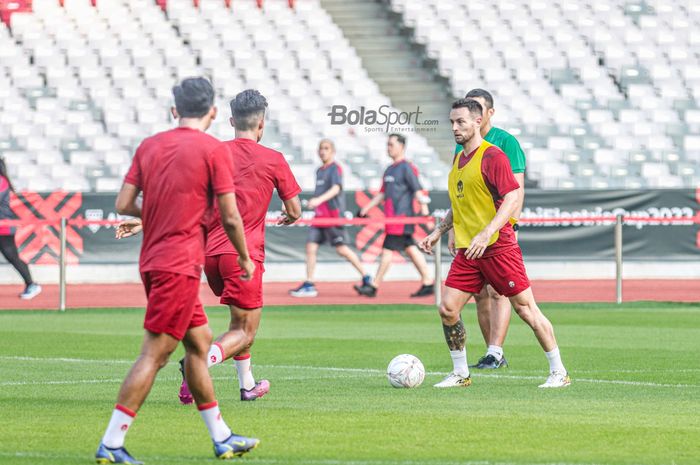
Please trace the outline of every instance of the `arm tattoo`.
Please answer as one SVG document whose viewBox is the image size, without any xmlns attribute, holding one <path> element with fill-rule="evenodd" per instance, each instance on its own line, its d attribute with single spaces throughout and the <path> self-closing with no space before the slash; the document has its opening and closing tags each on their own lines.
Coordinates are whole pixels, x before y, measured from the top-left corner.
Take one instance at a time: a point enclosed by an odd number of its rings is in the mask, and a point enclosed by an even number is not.
<svg viewBox="0 0 700 465">
<path fill-rule="evenodd" d="M 445 337 L 449 350 L 454 351 L 460 351 L 465 348 L 466 338 L 466 331 L 462 320 L 460 319 L 455 325 L 451 326 L 447 326 L 443 324 L 443 329 Z"/>
<path fill-rule="evenodd" d="M 450 209 L 445 217 L 438 226 L 437 229 L 439 231 L 440 235 L 442 235 L 448 231 L 453 227 L 453 214 L 451 209 Z"/>
</svg>

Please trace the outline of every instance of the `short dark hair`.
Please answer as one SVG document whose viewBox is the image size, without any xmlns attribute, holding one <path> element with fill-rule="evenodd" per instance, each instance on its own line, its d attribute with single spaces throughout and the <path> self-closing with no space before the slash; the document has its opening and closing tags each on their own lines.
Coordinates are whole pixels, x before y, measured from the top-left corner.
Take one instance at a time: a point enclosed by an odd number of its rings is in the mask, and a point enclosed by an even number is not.
<svg viewBox="0 0 700 465">
<path fill-rule="evenodd" d="M 481 104 L 477 101 L 470 98 L 466 98 L 462 99 L 457 99 L 452 105 L 452 109 L 462 108 L 466 108 L 473 114 L 477 116 L 483 116 L 483 108 Z"/>
<path fill-rule="evenodd" d="M 478 88 L 470 90 L 466 95 L 465 98 L 484 98 L 488 110 L 494 107 L 494 100 L 492 95 L 487 91 L 483 89 Z"/>
<path fill-rule="evenodd" d="M 214 104 L 214 90 L 210 82 L 206 79 L 202 77 L 185 78 L 179 85 L 174 86 L 172 90 L 178 115 L 184 118 L 200 118 L 206 115 L 211 109 Z"/>
<path fill-rule="evenodd" d="M 393 137 L 396 138 L 397 142 L 401 144 L 401 145 L 405 147 L 406 143 L 406 137 L 401 134 L 395 133 L 391 133 L 390 135 L 389 133 L 389 138 Z"/>
<path fill-rule="evenodd" d="M 254 129 L 258 123 L 260 119 L 264 117 L 266 109 L 268 105 L 266 98 L 258 91 L 254 89 L 248 89 L 237 94 L 235 98 L 230 101 L 231 112 L 236 124 L 236 128 L 244 131 Z"/>
</svg>

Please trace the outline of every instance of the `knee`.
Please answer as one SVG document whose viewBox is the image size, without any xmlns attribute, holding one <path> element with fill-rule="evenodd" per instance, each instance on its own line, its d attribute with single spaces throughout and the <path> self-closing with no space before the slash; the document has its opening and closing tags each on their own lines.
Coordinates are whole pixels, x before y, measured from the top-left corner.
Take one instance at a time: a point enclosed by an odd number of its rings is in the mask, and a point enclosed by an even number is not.
<svg viewBox="0 0 700 465">
<path fill-rule="evenodd" d="M 201 345 L 210 346 L 213 339 L 213 333 L 210 327 L 208 326 L 207 325 L 206 330 L 205 337 Z"/>
<path fill-rule="evenodd" d="M 339 246 L 335 248 L 336 254 L 342 257 L 347 257 L 348 253 L 346 246 Z"/>
<path fill-rule="evenodd" d="M 161 358 L 158 364 L 158 368 L 159 370 L 163 368 L 168 364 L 170 356 L 170 354 L 167 355 Z"/>
<path fill-rule="evenodd" d="M 186 356 L 188 355 L 193 357 L 202 358 L 206 358 L 208 354 L 210 347 L 210 343 L 206 344 L 204 342 L 200 343 L 194 343 L 189 344 L 185 347 L 186 351 Z"/>
<path fill-rule="evenodd" d="M 439 308 L 439 314 L 443 322 L 447 324 L 452 324 L 456 323 L 459 318 L 459 310 L 449 303 L 442 303 Z"/>
<path fill-rule="evenodd" d="M 252 347 L 255 341 L 255 334 L 253 333 L 251 334 L 247 333 L 246 336 L 246 348 L 249 349 Z"/>
<path fill-rule="evenodd" d="M 514 308 L 519 317 L 527 324 L 532 328 L 535 329 L 537 325 L 537 320 L 534 309 L 528 304 L 515 304 Z"/>
<path fill-rule="evenodd" d="M 147 360 L 151 365 L 156 367 L 159 370 L 167 365 L 172 351 L 166 351 L 162 352 L 154 351 L 150 351 L 141 355 L 141 358 Z"/>
</svg>

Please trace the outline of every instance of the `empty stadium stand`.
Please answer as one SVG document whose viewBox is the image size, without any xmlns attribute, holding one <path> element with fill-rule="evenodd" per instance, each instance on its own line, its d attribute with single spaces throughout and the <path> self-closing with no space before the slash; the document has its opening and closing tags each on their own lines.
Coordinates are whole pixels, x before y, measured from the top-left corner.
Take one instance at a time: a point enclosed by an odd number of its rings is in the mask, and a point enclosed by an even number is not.
<svg viewBox="0 0 700 465">
<path fill-rule="evenodd" d="M 456 0 L 448 2 L 437 0 L 390 0 L 391 9 L 400 14 L 414 41 L 424 46 L 428 56 L 437 60 L 440 75 L 449 79 L 453 96 L 460 97 L 473 87 L 489 88 L 496 97 L 497 123 L 518 136 L 528 155 L 528 174 L 538 180 L 543 188 L 654 188 L 693 187 L 700 184 L 700 110 L 696 102 L 700 94 L 700 63 L 698 53 L 700 41 L 700 3 L 691 1 L 653 0 L 588 0 L 579 2 L 530 0 Z"/>
<path fill-rule="evenodd" d="M 360 0 L 351 3 L 334 0 L 100 0 L 0 0 L 0 80 L 8 85 L 0 86 L 0 148 L 18 188 L 35 191 L 67 190 L 112 192 L 118 189 L 135 147 L 144 136 L 170 127 L 171 85 L 190 75 L 207 75 L 216 86 L 221 115 L 210 131 L 220 139 L 234 136 L 228 122 L 228 99 L 245 88 L 256 88 L 269 98 L 270 108 L 264 142 L 286 154 L 304 189 L 313 189 L 317 142 L 324 136 L 334 139 L 345 167 L 347 188 L 377 188 L 386 162 L 384 133 L 364 131 L 362 126 L 332 125 L 328 115 L 331 105 L 374 108 L 385 104 L 408 112 L 423 99 L 433 113 L 475 86 L 491 90 L 496 100 L 495 124 L 517 135 L 528 156 L 528 176 L 551 189 L 692 187 L 700 185 L 700 6 L 699 2 L 660 0 L 585 0 L 580 2 L 531 0 Z M 419 166 L 427 189 L 443 189 L 450 156 L 449 128 L 443 116 L 439 136 L 409 132 L 409 155 Z"/>
<path fill-rule="evenodd" d="M 313 190 L 317 142 L 323 137 L 333 138 L 347 170 L 347 189 L 377 187 L 385 159 L 386 135 L 365 132 L 346 125 L 330 125 L 329 106 L 340 104 L 353 108 L 391 104 L 365 72 L 359 59 L 335 24 L 315 0 L 304 0 L 291 9 L 286 1 L 266 1 L 262 10 L 255 1 L 238 0 L 231 9 L 224 0 L 202 0 L 197 8 L 191 0 L 160 2 L 140 0 L 80 1 L 33 0 L 31 8 L 21 8 L 7 16 L 9 28 L 0 27 L 0 76 L 11 85 L 0 89 L 3 112 L 0 116 L 0 148 L 20 189 L 43 191 L 58 189 L 85 191 L 112 191 L 117 190 L 135 147 L 144 136 L 170 127 L 171 86 L 180 78 L 202 74 L 211 78 L 217 90 L 222 114 L 210 131 L 220 139 L 234 136 L 226 116 L 229 99 L 244 88 L 256 88 L 269 98 L 270 108 L 265 142 L 286 153 L 303 188 Z M 421 136 L 410 136 L 411 155 L 421 166 L 430 167 L 439 162 L 436 153 Z M 432 186 L 431 178 L 424 179 L 428 187 Z"/>
</svg>

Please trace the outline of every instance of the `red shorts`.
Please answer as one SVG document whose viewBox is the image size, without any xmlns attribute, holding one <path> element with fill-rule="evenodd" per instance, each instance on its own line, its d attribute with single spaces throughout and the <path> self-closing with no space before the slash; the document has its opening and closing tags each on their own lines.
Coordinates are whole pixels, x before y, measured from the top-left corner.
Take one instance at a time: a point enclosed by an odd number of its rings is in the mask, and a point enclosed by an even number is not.
<svg viewBox="0 0 700 465">
<path fill-rule="evenodd" d="M 149 271 L 141 274 L 148 300 L 144 324 L 144 328 L 149 331 L 158 334 L 166 333 L 179 340 L 183 339 L 188 329 L 205 325 L 209 322 L 199 299 L 200 279 L 183 274 L 161 271 Z"/>
<path fill-rule="evenodd" d="M 448 287 L 469 293 L 478 294 L 483 288 L 486 283 L 490 284 L 498 293 L 507 297 L 511 297 L 524 291 L 531 286 L 526 272 L 521 251 L 519 247 L 514 248 L 494 256 L 475 259 L 467 259 L 464 254 L 464 249 L 459 250 L 451 265 L 445 284 Z"/>
<path fill-rule="evenodd" d="M 262 278 L 264 271 L 264 266 L 262 262 L 255 261 L 255 270 L 252 278 L 246 282 L 240 279 L 242 271 L 237 262 L 238 255 L 228 254 L 212 256 L 206 257 L 204 270 L 210 287 L 214 294 L 220 298 L 220 303 L 226 305 L 232 305 L 239 308 L 249 310 L 263 307 L 263 299 Z"/>
</svg>

